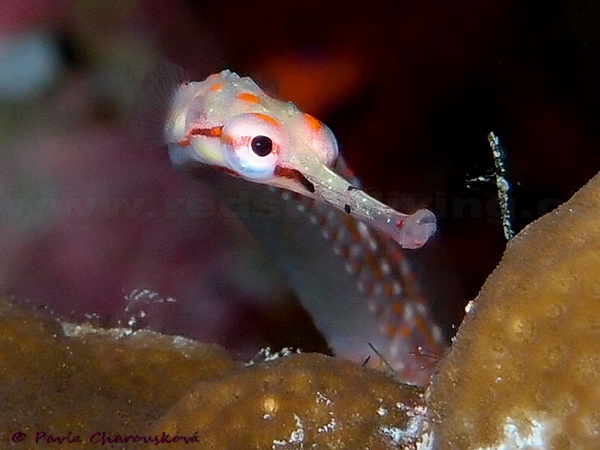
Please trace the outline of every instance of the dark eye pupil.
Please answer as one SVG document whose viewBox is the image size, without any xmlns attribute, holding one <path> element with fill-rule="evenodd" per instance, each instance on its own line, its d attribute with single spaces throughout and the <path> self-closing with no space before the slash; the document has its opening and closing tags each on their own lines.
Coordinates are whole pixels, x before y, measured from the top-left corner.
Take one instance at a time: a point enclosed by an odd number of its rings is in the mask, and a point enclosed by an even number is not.
<svg viewBox="0 0 600 450">
<path fill-rule="evenodd" d="M 273 143 L 271 139 L 266 136 L 260 135 L 253 138 L 251 142 L 251 147 L 254 152 L 259 156 L 265 156 L 269 155 L 272 151 L 273 147 Z"/>
</svg>

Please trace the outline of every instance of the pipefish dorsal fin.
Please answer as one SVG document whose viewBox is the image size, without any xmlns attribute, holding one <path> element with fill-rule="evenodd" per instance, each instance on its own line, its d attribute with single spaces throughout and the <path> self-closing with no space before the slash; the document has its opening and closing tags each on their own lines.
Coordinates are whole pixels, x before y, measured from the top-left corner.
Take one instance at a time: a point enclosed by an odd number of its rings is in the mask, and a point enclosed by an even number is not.
<svg viewBox="0 0 600 450">
<path fill-rule="evenodd" d="M 180 85 L 189 79 L 183 68 L 171 62 L 163 61 L 155 66 L 144 78 L 137 91 L 132 102 L 129 118 L 129 130 L 136 147 L 142 150 L 152 150 L 166 146 L 164 135 L 165 129 L 165 119 L 168 115 Z"/>
</svg>

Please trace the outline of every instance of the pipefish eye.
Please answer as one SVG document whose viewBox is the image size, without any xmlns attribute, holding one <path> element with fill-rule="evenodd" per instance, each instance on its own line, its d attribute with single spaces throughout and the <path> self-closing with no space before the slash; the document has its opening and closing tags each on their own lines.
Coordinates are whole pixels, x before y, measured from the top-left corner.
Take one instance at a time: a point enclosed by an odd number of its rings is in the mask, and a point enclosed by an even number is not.
<svg viewBox="0 0 600 450">
<path fill-rule="evenodd" d="M 249 113 L 234 116 L 225 123 L 222 131 L 221 142 L 224 159 L 232 170 L 243 177 L 252 180 L 268 180 L 272 178 L 279 158 L 279 151 L 286 139 L 286 135 L 279 122 L 270 116 L 258 113 Z"/>
<path fill-rule="evenodd" d="M 259 156 L 263 157 L 268 155 L 272 152 L 273 148 L 273 142 L 268 136 L 260 135 L 253 138 L 251 142 L 251 147 L 254 152 Z"/>
</svg>

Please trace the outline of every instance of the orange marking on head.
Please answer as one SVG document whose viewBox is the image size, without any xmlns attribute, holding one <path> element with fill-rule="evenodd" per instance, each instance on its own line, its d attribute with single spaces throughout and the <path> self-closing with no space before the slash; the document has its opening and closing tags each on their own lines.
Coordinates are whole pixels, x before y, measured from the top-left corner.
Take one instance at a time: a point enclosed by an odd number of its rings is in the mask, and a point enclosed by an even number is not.
<svg viewBox="0 0 600 450">
<path fill-rule="evenodd" d="M 223 84 L 221 83 L 215 83 L 211 85 L 210 88 L 211 91 L 220 91 L 223 86 Z"/>
<path fill-rule="evenodd" d="M 306 122 L 313 131 L 317 132 L 321 130 L 322 126 L 322 122 L 310 115 L 311 114 L 304 113 L 303 115 Z"/>
<path fill-rule="evenodd" d="M 248 103 L 253 103 L 257 104 L 260 103 L 260 99 L 257 95 L 249 93 L 244 92 L 237 95 L 237 98 L 242 101 Z"/>
<path fill-rule="evenodd" d="M 205 128 L 193 128 L 187 132 L 184 139 L 188 139 L 192 136 L 197 136 L 197 135 L 201 136 L 214 137 L 220 137 L 222 133 L 222 126 L 215 126 L 217 127 Z"/>
<path fill-rule="evenodd" d="M 268 123 L 273 126 L 275 126 L 279 128 L 281 125 L 277 120 L 270 116 L 260 113 L 254 113 L 254 116 Z"/>
<path fill-rule="evenodd" d="M 220 137 L 222 143 L 229 145 L 234 145 L 234 141 L 232 137 L 230 135 L 224 134 Z"/>
</svg>

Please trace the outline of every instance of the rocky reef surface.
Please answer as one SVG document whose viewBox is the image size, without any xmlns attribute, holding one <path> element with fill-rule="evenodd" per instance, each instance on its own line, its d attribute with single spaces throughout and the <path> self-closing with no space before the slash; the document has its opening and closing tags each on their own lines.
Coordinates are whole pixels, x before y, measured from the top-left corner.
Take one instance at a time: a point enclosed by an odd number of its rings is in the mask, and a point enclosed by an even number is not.
<svg viewBox="0 0 600 450">
<path fill-rule="evenodd" d="M 0 302 L 0 445 L 27 448 L 46 442 L 56 448 L 76 448 L 80 444 L 102 445 L 110 449 L 164 444 L 165 448 L 246 448 L 297 449 L 303 448 L 514 449 L 575 449 L 598 448 L 600 441 L 600 229 L 600 179 L 598 175 L 563 205 L 526 228 L 509 243 L 502 261 L 486 282 L 477 298 L 467 306 L 467 315 L 447 355 L 440 362 L 426 394 L 379 371 L 319 354 L 263 354 L 261 360 L 246 364 L 233 360 L 222 347 L 152 332 L 123 329 L 101 329 L 91 325 L 62 322 L 44 311 L 4 297 Z"/>
</svg>

